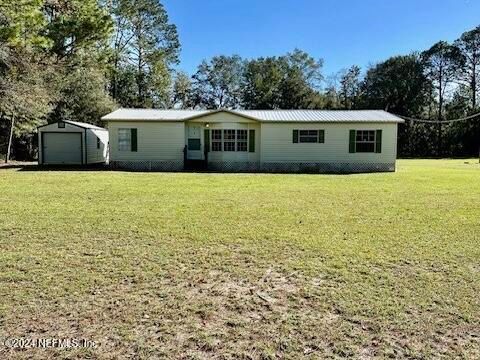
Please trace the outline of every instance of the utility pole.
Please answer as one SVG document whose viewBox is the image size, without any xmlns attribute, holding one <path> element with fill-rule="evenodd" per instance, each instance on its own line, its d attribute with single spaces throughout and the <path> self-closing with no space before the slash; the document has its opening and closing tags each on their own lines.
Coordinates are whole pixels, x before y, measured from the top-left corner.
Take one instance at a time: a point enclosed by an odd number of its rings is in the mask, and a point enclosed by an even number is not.
<svg viewBox="0 0 480 360">
<path fill-rule="evenodd" d="M 9 161 L 11 150 L 12 143 L 13 137 L 13 133 L 15 121 L 15 118 L 12 114 L 11 122 L 11 126 L 10 130 L 9 139 L 7 147 L 7 153 L 5 159 L 5 163 L 8 163 Z"/>
</svg>

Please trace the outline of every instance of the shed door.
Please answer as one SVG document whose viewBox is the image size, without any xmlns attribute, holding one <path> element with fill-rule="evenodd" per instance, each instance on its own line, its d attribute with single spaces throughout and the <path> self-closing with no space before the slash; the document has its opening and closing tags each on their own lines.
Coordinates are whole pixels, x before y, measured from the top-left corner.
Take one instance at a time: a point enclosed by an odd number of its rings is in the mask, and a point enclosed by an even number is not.
<svg viewBox="0 0 480 360">
<path fill-rule="evenodd" d="M 43 133 L 43 146 L 42 151 L 44 164 L 82 164 L 82 133 Z"/>
</svg>

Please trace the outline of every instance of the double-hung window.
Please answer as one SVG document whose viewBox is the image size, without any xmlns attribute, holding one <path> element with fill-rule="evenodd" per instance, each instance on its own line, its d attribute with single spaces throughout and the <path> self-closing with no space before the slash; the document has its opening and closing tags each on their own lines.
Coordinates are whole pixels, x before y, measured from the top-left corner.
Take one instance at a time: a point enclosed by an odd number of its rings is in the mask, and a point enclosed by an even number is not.
<svg viewBox="0 0 480 360">
<path fill-rule="evenodd" d="M 214 129 L 211 133 L 211 143 L 212 151 L 216 152 L 221 151 L 222 151 L 222 130 Z"/>
<path fill-rule="evenodd" d="M 129 151 L 136 152 L 137 150 L 137 129 L 135 128 L 121 128 L 119 129 L 118 130 L 118 150 L 121 151 Z"/>
<path fill-rule="evenodd" d="M 382 130 L 350 130 L 349 153 L 382 153 Z"/>
<path fill-rule="evenodd" d="M 235 134 L 235 130 L 223 130 L 224 149 L 222 149 L 226 152 L 236 151 L 235 150 L 235 141 L 236 137 Z"/>
<path fill-rule="evenodd" d="M 130 151 L 131 149 L 131 129 L 118 129 L 118 150 L 121 151 Z"/>
<path fill-rule="evenodd" d="M 296 143 L 324 143 L 325 139 L 325 131 L 323 130 L 293 130 L 293 142 Z"/>
<path fill-rule="evenodd" d="M 318 143 L 318 135 L 319 131 L 317 130 L 300 130 L 299 133 L 299 142 L 302 143 Z"/>
<path fill-rule="evenodd" d="M 222 151 L 227 152 L 248 152 L 246 151 L 255 152 L 255 136 L 254 130 L 250 130 L 250 141 L 249 138 L 249 131 L 245 129 L 236 130 L 234 129 L 211 129 L 211 152 L 218 152 Z"/>
<path fill-rule="evenodd" d="M 247 130 L 237 130 L 237 140 L 236 151 L 241 152 L 246 152 L 247 150 Z"/>
<path fill-rule="evenodd" d="M 356 132 L 355 143 L 356 152 L 371 153 L 375 152 L 376 134 L 375 130 L 357 130 Z"/>
</svg>

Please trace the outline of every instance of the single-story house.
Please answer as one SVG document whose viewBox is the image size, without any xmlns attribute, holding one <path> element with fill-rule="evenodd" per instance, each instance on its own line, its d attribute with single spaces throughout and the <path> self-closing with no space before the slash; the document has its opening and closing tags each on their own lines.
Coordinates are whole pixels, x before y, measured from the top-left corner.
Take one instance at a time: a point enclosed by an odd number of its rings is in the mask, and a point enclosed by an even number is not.
<svg viewBox="0 0 480 360">
<path fill-rule="evenodd" d="M 384 111 L 339 111 L 305 110 L 167 110 L 142 109 L 119 109 L 101 118 L 108 123 L 110 150 L 110 163 L 113 167 L 140 170 L 181 171 L 188 163 L 206 164 L 210 170 L 229 171 L 316 172 L 354 172 L 395 171 L 397 148 L 397 128 L 402 119 Z"/>
<path fill-rule="evenodd" d="M 97 126 L 85 123 L 65 120 L 38 127 L 38 149 L 39 147 L 38 161 L 39 165 L 85 165 L 103 163 L 107 162 L 108 158 L 108 130 Z"/>
</svg>

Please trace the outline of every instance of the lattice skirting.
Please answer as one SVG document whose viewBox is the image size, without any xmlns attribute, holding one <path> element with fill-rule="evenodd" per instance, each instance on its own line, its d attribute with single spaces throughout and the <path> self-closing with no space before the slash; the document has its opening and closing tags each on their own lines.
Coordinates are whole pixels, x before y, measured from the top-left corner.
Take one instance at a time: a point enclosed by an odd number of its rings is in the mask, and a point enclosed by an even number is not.
<svg viewBox="0 0 480 360">
<path fill-rule="evenodd" d="M 164 171 L 168 172 L 173 171 L 181 171 L 184 169 L 184 165 L 183 161 L 150 161 L 147 160 L 143 161 L 111 161 L 109 166 L 113 169 L 122 169 L 136 171 Z"/>
<path fill-rule="evenodd" d="M 271 163 L 262 163 L 261 170 L 265 172 L 281 172 L 304 173 L 357 173 L 380 172 L 395 172 L 395 163 L 316 163 L 312 162 L 298 163 L 290 163 L 275 162 Z"/>
<path fill-rule="evenodd" d="M 259 164 L 259 162 L 209 162 L 208 166 L 208 170 L 212 171 L 227 172 L 267 172 L 290 173 L 357 173 L 380 172 L 391 172 L 395 171 L 395 163 L 320 163 L 308 162 L 298 163 L 300 162 L 290 163 L 276 162 Z M 184 161 L 111 161 L 109 166 L 113 169 L 123 169 L 135 171 L 184 171 Z"/>
<path fill-rule="evenodd" d="M 209 170 L 227 172 L 268 172 L 291 173 L 352 173 L 375 172 L 391 172 L 395 171 L 395 163 L 316 163 L 312 162 L 298 163 L 288 163 L 278 162 L 261 164 L 257 162 L 211 162 L 207 165 Z"/>
<path fill-rule="evenodd" d="M 260 162 L 225 162 L 208 162 L 208 170 L 214 171 L 225 172 L 257 172 L 261 171 Z"/>
</svg>

